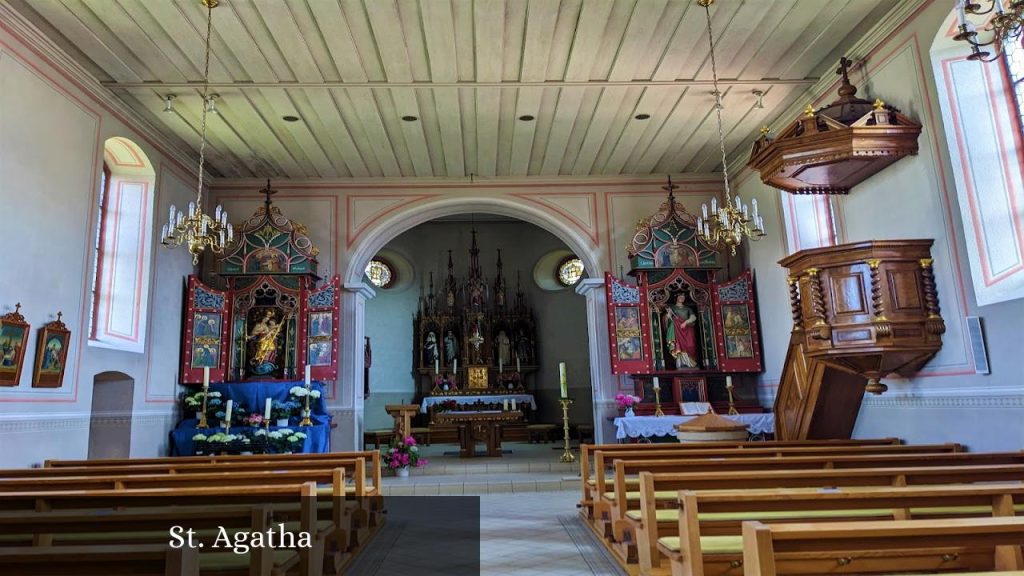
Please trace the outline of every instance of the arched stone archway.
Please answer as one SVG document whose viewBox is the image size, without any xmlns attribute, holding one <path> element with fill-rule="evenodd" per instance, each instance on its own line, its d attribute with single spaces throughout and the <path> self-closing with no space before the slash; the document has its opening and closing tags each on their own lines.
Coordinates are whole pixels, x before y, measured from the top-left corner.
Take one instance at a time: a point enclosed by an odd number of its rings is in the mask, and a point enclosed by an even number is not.
<svg viewBox="0 0 1024 576">
<path fill-rule="evenodd" d="M 614 395 L 618 385 L 609 368 L 603 272 L 608 266 L 598 246 L 580 231 L 574 229 L 554 214 L 511 197 L 461 197 L 445 198 L 399 210 L 375 222 L 365 230 L 351 248 L 343 276 L 345 293 L 343 298 L 341 348 L 339 381 L 340 387 L 340 405 L 333 410 L 337 425 L 332 445 L 339 449 L 362 449 L 363 417 L 363 346 L 365 331 L 365 302 L 376 294 L 374 290 L 363 282 L 366 263 L 391 240 L 418 225 L 446 216 L 470 213 L 483 213 L 511 217 L 533 224 L 557 237 L 583 260 L 588 276 L 577 286 L 576 292 L 587 299 L 588 350 L 590 354 L 590 369 L 589 376 L 593 399 L 593 421 L 595 425 L 595 442 L 611 441 L 609 415 L 615 413 Z"/>
</svg>

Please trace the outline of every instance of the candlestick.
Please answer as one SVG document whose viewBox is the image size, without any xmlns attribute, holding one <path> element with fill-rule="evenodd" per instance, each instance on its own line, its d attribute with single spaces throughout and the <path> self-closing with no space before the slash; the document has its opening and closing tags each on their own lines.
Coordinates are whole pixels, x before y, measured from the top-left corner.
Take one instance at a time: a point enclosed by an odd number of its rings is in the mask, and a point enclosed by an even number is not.
<svg viewBox="0 0 1024 576">
<path fill-rule="evenodd" d="M 565 396 L 559 400 L 562 409 L 563 429 L 563 452 L 560 457 L 559 461 L 563 463 L 571 463 L 576 461 L 576 456 L 572 453 L 570 445 L 569 424 L 569 417 L 568 410 L 573 401 Z"/>
<path fill-rule="evenodd" d="M 560 361 L 559 366 L 560 396 L 564 399 L 568 397 L 567 388 L 566 364 Z"/>
<path fill-rule="evenodd" d="M 310 393 L 311 389 L 310 372 L 309 365 L 306 368 L 306 381 L 305 385 L 306 393 L 304 397 L 304 403 L 303 418 L 300 422 L 300 426 L 311 426 L 312 422 L 310 417 L 311 413 L 310 408 Z"/>
<path fill-rule="evenodd" d="M 664 416 L 664 412 L 662 411 L 660 399 L 660 387 L 656 387 L 654 388 L 656 404 L 656 409 L 654 415 L 656 417 L 660 417 Z"/>
<path fill-rule="evenodd" d="M 734 401 L 733 390 L 732 377 L 727 375 L 726 380 L 726 386 L 728 394 L 728 415 L 739 415 L 738 411 L 735 407 Z"/>
<path fill-rule="evenodd" d="M 199 421 L 196 427 L 200 429 L 205 429 L 209 428 L 207 420 L 207 415 L 209 390 L 207 386 L 204 386 L 203 393 L 202 402 L 202 406 L 201 411 L 199 415 Z"/>
</svg>

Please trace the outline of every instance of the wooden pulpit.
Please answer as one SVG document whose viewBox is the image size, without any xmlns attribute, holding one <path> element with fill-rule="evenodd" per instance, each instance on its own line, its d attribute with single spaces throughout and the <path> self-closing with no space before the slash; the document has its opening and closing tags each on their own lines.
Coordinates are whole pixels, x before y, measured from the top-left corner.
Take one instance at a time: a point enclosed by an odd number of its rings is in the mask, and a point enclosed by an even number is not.
<svg viewBox="0 0 1024 576">
<path fill-rule="evenodd" d="M 421 407 L 416 404 L 391 404 L 385 405 L 385 409 L 394 420 L 394 433 L 393 435 L 395 442 L 403 441 L 406 436 L 411 435 L 411 420 Z"/>
</svg>

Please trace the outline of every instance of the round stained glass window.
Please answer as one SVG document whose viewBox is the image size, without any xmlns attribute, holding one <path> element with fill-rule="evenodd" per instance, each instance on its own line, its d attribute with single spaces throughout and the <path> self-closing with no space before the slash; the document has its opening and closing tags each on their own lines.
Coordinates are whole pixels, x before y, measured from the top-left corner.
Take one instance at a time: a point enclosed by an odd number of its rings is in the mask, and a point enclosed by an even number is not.
<svg viewBox="0 0 1024 576">
<path fill-rule="evenodd" d="M 560 284 L 567 287 L 577 284 L 583 276 L 584 270 L 584 265 L 581 259 L 575 256 L 572 256 L 562 261 L 559 265 L 556 271 L 557 278 Z"/>
<path fill-rule="evenodd" d="M 395 275 L 393 269 L 389 263 L 379 258 L 374 258 L 366 265 L 365 273 L 372 284 L 376 287 L 385 289 L 391 286 L 395 280 Z"/>
</svg>

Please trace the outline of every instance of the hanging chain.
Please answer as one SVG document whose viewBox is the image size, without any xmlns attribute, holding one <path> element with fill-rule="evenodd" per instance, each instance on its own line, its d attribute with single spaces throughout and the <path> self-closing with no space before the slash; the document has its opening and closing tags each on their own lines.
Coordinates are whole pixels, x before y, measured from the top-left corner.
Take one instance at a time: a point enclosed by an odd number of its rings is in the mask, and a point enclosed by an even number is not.
<svg viewBox="0 0 1024 576">
<path fill-rule="evenodd" d="M 207 115 L 210 59 L 211 49 L 212 19 L 213 2 L 207 3 L 208 15 L 205 54 L 202 97 L 201 130 L 201 143 L 199 151 L 199 168 L 197 198 L 196 202 L 198 211 L 202 213 L 202 191 L 203 187 L 207 122 Z"/>
<path fill-rule="evenodd" d="M 714 91 L 715 90 L 717 123 L 720 144 L 720 148 L 722 159 L 726 202 L 727 206 L 731 197 L 731 192 L 729 179 L 727 157 L 724 139 L 724 134 L 722 118 L 722 94 L 719 90 L 717 68 L 714 50 L 714 43 L 712 31 L 712 25 L 709 6 L 711 2 L 706 3 L 702 1 L 700 3 L 705 8 L 712 70 Z"/>
</svg>

